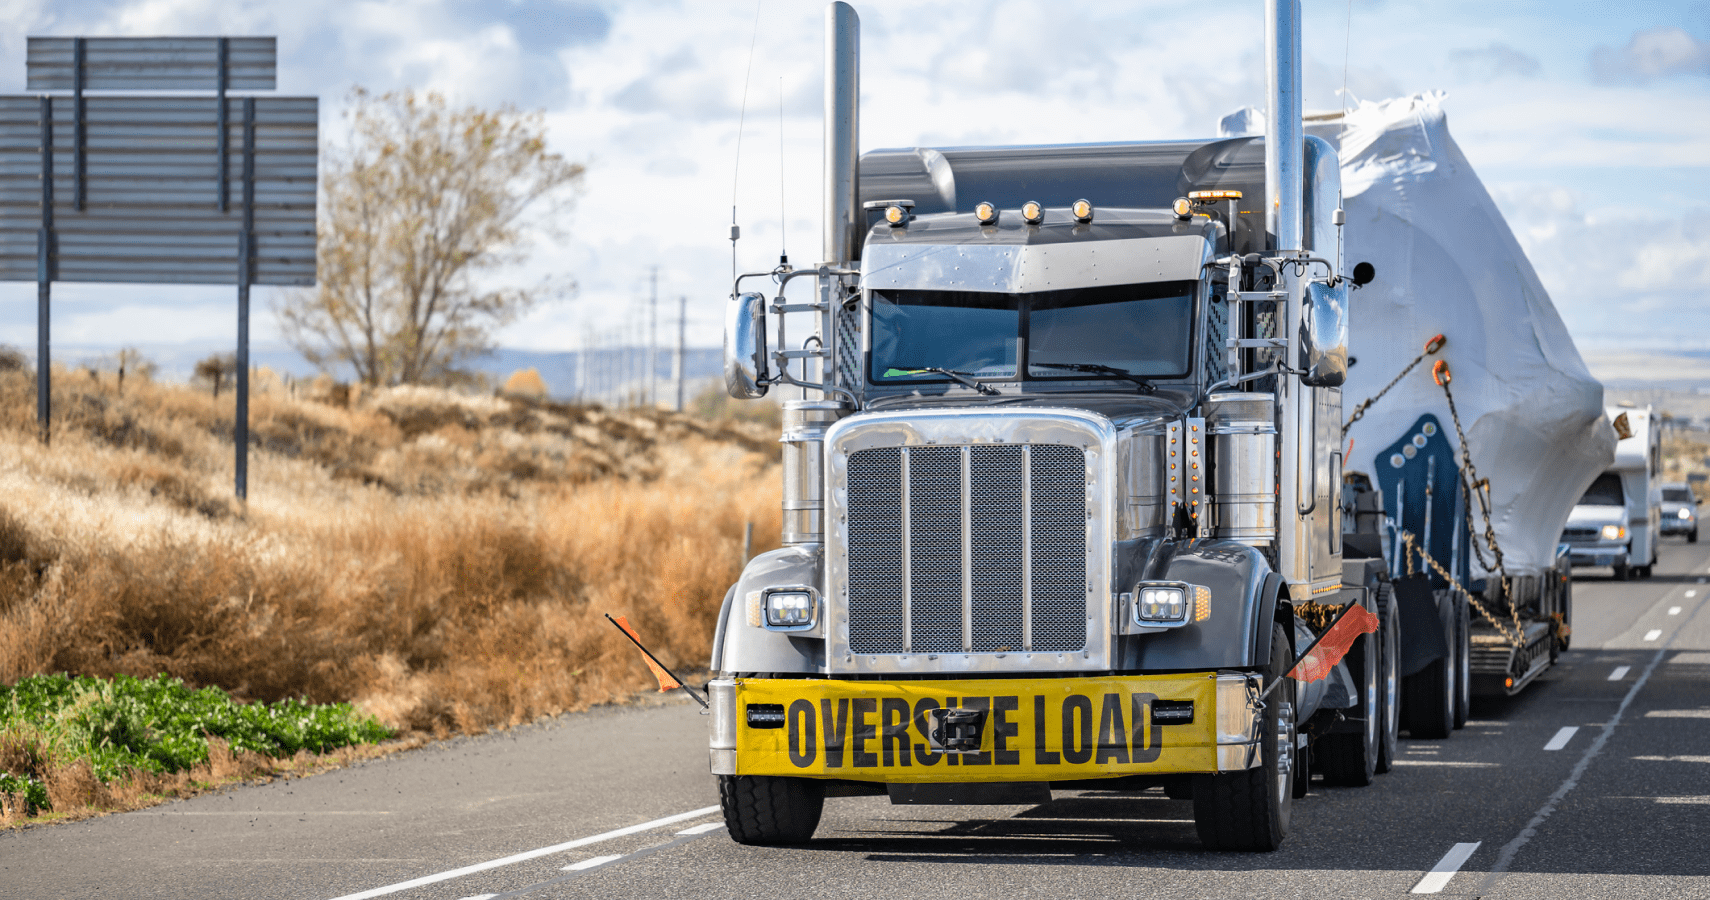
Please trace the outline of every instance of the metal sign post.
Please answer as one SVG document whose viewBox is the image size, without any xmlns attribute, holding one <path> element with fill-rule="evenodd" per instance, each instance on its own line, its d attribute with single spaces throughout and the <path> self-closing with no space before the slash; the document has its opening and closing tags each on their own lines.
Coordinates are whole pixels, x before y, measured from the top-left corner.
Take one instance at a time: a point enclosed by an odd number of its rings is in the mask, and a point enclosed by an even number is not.
<svg viewBox="0 0 1710 900">
<path fill-rule="evenodd" d="M 49 330 L 52 281 L 232 284 L 238 286 L 238 387 L 234 437 L 236 495 L 247 496 L 249 290 L 252 285 L 314 285 L 319 101 L 313 97 L 228 97 L 226 92 L 274 89 L 276 53 L 274 38 L 30 38 L 28 43 L 28 90 L 70 92 L 70 96 L 0 96 L 0 280 L 35 280 L 38 284 L 38 419 L 46 439 L 51 416 Z M 85 90 L 132 90 L 215 91 L 211 98 L 179 95 L 84 95 Z M 231 209 L 233 168 L 239 170 L 241 210 Z M 243 156 L 237 167 L 230 158 L 234 142 Z"/>
</svg>

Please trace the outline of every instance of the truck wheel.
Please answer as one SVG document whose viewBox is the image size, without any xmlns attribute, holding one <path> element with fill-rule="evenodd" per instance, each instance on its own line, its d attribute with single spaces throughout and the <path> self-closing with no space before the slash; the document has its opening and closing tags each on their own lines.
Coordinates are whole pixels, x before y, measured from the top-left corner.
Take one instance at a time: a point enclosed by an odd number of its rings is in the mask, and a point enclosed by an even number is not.
<svg viewBox="0 0 1710 900">
<path fill-rule="evenodd" d="M 1262 761 L 1260 767 L 1238 772 L 1194 776 L 1194 818 L 1199 838 L 1208 849 L 1219 850 L 1270 852 L 1278 849 L 1287 832 L 1294 790 L 1293 779 L 1303 774 L 1295 764 L 1295 727 L 1291 688 L 1283 685 L 1265 703 L 1261 744 Z M 1269 666 L 1266 672 L 1266 685 L 1285 676 L 1292 659 L 1290 643 L 1282 625 L 1273 623 Z"/>
<path fill-rule="evenodd" d="M 1359 732 L 1334 733 L 1323 736 L 1314 745 L 1312 755 L 1327 784 L 1361 787 L 1371 784 L 1375 777 L 1381 742 L 1380 727 L 1382 710 L 1379 663 L 1381 638 L 1378 632 L 1359 638 L 1357 656 L 1350 654 L 1350 661 L 1356 668 L 1359 693 L 1358 713 L 1365 719 Z"/>
<path fill-rule="evenodd" d="M 1629 567 L 1625 565 L 1615 565 L 1613 568 L 1613 578 L 1617 581 L 1623 581 L 1628 580 L 1629 574 Z"/>
<path fill-rule="evenodd" d="M 1458 634 L 1454 647 L 1458 662 L 1456 669 L 1456 695 L 1453 727 L 1458 730 L 1464 727 L 1470 715 L 1471 685 L 1470 660 L 1470 614 L 1471 604 L 1463 598 L 1456 599 L 1459 611 L 1456 617 Z"/>
<path fill-rule="evenodd" d="M 825 796 L 823 783 L 810 779 L 766 776 L 718 776 L 721 806 L 729 835 L 739 844 L 781 844 L 805 842 L 810 839 L 822 815 Z"/>
<path fill-rule="evenodd" d="M 1689 543 L 1696 543 L 1698 539 L 1698 531 L 1695 526 L 1687 535 L 1687 539 Z"/>
<path fill-rule="evenodd" d="M 1383 623 L 1379 633 L 1384 636 L 1381 642 L 1382 656 L 1380 694 L 1381 707 L 1379 752 L 1376 771 L 1385 774 L 1392 769 L 1396 760 L 1399 740 L 1401 701 L 1401 679 L 1399 675 L 1399 659 L 1400 651 L 1399 618 L 1393 599 L 1393 590 L 1385 583 L 1380 590 L 1380 614 Z"/>
</svg>

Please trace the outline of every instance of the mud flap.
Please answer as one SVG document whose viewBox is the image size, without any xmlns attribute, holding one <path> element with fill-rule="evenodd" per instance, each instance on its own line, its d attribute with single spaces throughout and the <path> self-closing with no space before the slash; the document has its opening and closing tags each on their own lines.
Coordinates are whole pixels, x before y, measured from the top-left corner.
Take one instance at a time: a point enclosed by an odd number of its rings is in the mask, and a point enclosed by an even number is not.
<svg viewBox="0 0 1710 900">
<path fill-rule="evenodd" d="M 1398 675 L 1405 677 L 1417 673 L 1434 661 L 1448 656 L 1449 651 L 1434 595 L 1428 579 L 1420 575 L 1394 580 L 1393 585 L 1397 609 L 1400 615 L 1401 653 L 1398 662 Z"/>
</svg>

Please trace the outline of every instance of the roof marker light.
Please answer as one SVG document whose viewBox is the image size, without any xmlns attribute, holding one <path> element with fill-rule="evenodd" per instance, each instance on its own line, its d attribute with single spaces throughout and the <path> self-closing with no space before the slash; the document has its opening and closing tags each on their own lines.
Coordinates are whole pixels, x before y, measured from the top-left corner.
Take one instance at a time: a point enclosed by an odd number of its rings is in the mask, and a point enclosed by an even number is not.
<svg viewBox="0 0 1710 900">
<path fill-rule="evenodd" d="M 1027 201 L 1022 205 L 1021 210 L 1023 218 L 1027 223 L 1035 225 L 1039 224 L 1043 221 L 1045 210 L 1041 203 L 1035 201 Z"/>
<path fill-rule="evenodd" d="M 908 210 L 899 205 L 890 205 L 885 210 L 884 217 L 889 224 L 894 227 L 899 227 L 907 224 L 908 217 Z"/>
<path fill-rule="evenodd" d="M 1071 207 L 1072 214 L 1076 221 L 1084 224 L 1089 223 L 1093 220 L 1094 210 L 1092 204 L 1087 199 L 1079 199 L 1074 202 Z"/>
<path fill-rule="evenodd" d="M 995 225 L 998 219 L 999 211 L 995 205 L 989 202 L 981 202 L 975 205 L 974 211 L 978 221 L 983 225 Z"/>
<path fill-rule="evenodd" d="M 1187 197 L 1180 197 L 1175 200 L 1172 205 L 1172 210 L 1175 216 L 1179 219 L 1187 219 L 1191 218 L 1193 204 Z"/>
</svg>

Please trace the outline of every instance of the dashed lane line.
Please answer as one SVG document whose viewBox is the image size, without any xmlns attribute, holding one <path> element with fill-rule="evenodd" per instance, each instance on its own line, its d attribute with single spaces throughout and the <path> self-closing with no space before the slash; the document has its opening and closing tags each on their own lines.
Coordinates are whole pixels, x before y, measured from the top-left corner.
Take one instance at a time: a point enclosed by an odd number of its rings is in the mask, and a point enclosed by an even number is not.
<svg viewBox="0 0 1710 900">
<path fill-rule="evenodd" d="M 1682 610 L 1682 608 L 1678 606 L 1670 607 L 1668 611 L 1668 615 L 1672 616 L 1676 616 L 1680 614 Z"/>
<path fill-rule="evenodd" d="M 1662 634 L 1662 629 L 1652 629 L 1647 632 L 1643 640 L 1646 642 L 1652 642 L 1658 640 Z"/>
<path fill-rule="evenodd" d="M 1558 731 L 1546 744 L 1542 749 L 1546 751 L 1559 751 L 1566 747 L 1578 730 L 1578 726 L 1563 726 Z"/>
<path fill-rule="evenodd" d="M 681 833 L 672 840 L 668 842 L 639 850 L 578 871 L 571 871 L 552 879 L 518 888 L 493 896 L 492 900 L 509 900 L 569 881 L 611 865 L 636 861 L 664 851 L 670 850 L 700 839 L 710 834 L 712 830 L 702 831 L 691 829 L 698 832 L 693 834 Z"/>
<path fill-rule="evenodd" d="M 1483 842 L 1456 843 L 1433 868 L 1410 891 L 1414 894 L 1428 894 L 1441 892 L 1454 876 Z"/>
<path fill-rule="evenodd" d="M 613 854 L 593 857 L 562 867 L 561 871 L 571 872 L 592 869 L 623 858 L 621 854 Z"/>
<path fill-rule="evenodd" d="M 365 900 L 417 887 L 441 882 L 492 869 L 530 860 L 605 841 L 638 833 L 704 816 L 719 811 L 719 807 L 712 806 L 626 827 L 584 838 L 524 852 L 493 860 L 339 897 L 333 900 Z"/>
<path fill-rule="evenodd" d="M 1615 668 L 1611 673 L 1607 680 L 1610 681 L 1620 681 L 1627 675 L 1630 670 L 1630 666 L 1624 665 Z"/>
<path fill-rule="evenodd" d="M 1502 848 L 1490 873 L 1473 892 L 1477 895 L 1488 895 L 1508 870 L 1519 851 L 1537 834 L 1539 829 L 1556 810 L 1563 798 L 1576 787 L 1591 763 L 1604 749 L 1628 708 L 1666 656 L 1675 639 L 1673 635 L 1657 651 L 1625 695 L 1615 711 L 1581 757 L 1562 784 L 1556 789 L 1517 835 Z M 1702 610 L 1701 606 L 1693 613 L 1692 622 Z M 1646 718 L 1650 717 L 1654 711 L 1647 712 Z M 1705 714 L 1710 718 L 1710 709 Z"/>
</svg>

